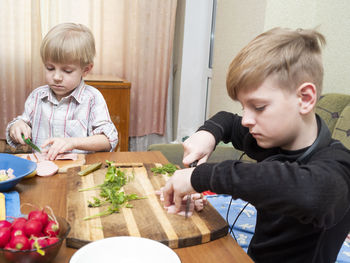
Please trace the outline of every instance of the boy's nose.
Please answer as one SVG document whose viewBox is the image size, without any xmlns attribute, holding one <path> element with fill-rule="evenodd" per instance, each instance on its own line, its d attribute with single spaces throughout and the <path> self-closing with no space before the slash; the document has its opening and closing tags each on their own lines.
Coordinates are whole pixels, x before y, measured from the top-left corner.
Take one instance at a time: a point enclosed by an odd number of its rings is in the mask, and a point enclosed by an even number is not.
<svg viewBox="0 0 350 263">
<path fill-rule="evenodd" d="M 54 74 L 53 79 L 56 81 L 61 81 L 62 79 L 62 75 L 58 72 L 56 71 Z"/>
<path fill-rule="evenodd" d="M 244 127 L 250 127 L 254 125 L 255 125 L 255 120 L 254 115 L 248 112 L 244 111 L 241 122 Z"/>
</svg>

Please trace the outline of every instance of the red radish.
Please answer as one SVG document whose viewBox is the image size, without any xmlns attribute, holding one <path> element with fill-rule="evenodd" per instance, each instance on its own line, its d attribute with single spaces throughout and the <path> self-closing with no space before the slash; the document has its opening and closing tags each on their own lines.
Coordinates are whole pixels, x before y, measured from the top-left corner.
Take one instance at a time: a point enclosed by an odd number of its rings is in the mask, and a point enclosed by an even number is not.
<svg viewBox="0 0 350 263">
<path fill-rule="evenodd" d="M 10 222 L 6 220 L 0 220 L 0 228 L 7 227 L 11 227 L 12 224 Z"/>
<path fill-rule="evenodd" d="M 38 239 L 38 243 L 41 248 L 43 248 L 47 246 L 48 246 L 48 242 L 46 238 L 38 238 L 37 241 Z"/>
<path fill-rule="evenodd" d="M 10 247 L 11 247 L 18 250 L 25 250 L 30 249 L 30 245 L 29 241 L 27 237 L 23 235 L 19 236 L 15 236 L 15 237 L 11 239 L 10 243 Z"/>
<path fill-rule="evenodd" d="M 11 236 L 11 231 L 9 227 L 2 227 L 4 228 L 0 228 L 0 248 L 1 248 L 5 247 L 10 240 Z"/>
<path fill-rule="evenodd" d="M 12 238 L 19 235 L 25 235 L 24 231 L 22 230 L 24 229 L 15 229 L 17 230 L 13 230 L 11 233 L 11 238 Z"/>
<path fill-rule="evenodd" d="M 51 245 L 56 243 L 59 242 L 59 238 L 55 237 L 49 237 L 48 239 L 47 237 L 48 245 Z"/>
<path fill-rule="evenodd" d="M 4 249 L 9 250 L 14 250 L 10 245 L 10 243 L 7 243 L 4 248 Z"/>
<path fill-rule="evenodd" d="M 35 236 L 39 236 L 42 234 L 42 230 L 43 228 L 42 224 L 39 220 L 31 219 L 26 222 L 23 229 L 27 237 Z"/>
<path fill-rule="evenodd" d="M 19 229 L 23 229 L 24 226 L 27 220 L 25 218 L 21 217 L 17 218 L 16 218 L 12 224 L 12 229 L 15 230 Z"/>
<path fill-rule="evenodd" d="M 45 227 L 43 232 L 44 234 L 49 236 L 52 237 L 56 237 L 59 233 L 59 229 L 60 231 L 58 223 L 56 221 L 50 220 L 46 227 Z"/>
<path fill-rule="evenodd" d="M 39 248 L 43 248 L 47 246 L 48 246 L 48 242 L 47 238 L 34 238 L 29 240 L 31 249 L 38 249 L 39 246 Z M 34 243 L 37 242 L 37 245 Z"/>
<path fill-rule="evenodd" d="M 44 228 L 47 224 L 49 219 L 47 213 L 44 212 L 44 208 L 43 210 L 37 210 L 31 211 L 28 215 L 28 219 L 31 220 L 29 219 L 34 219 L 39 220 L 42 224 Z"/>
</svg>

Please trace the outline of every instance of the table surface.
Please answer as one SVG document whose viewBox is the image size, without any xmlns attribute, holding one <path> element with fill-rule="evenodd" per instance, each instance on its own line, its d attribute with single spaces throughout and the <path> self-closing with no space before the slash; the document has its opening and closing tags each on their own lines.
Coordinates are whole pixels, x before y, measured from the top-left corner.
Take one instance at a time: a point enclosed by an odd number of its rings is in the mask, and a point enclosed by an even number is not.
<svg viewBox="0 0 350 263">
<path fill-rule="evenodd" d="M 26 213 L 30 210 L 30 206 L 22 205 L 26 203 L 30 203 L 39 207 L 50 206 L 55 211 L 55 215 L 61 216 L 66 218 L 66 201 L 67 189 L 66 184 L 67 176 L 64 172 L 50 177 L 36 177 L 24 180 L 16 186 L 15 190 L 19 192 L 22 206 L 22 213 Z M 219 261 L 223 263 L 228 262 L 233 263 L 237 262 L 242 263 L 249 262 L 253 262 L 241 247 L 235 241 L 230 235 L 224 237 L 204 244 L 182 248 L 174 249 L 174 250 L 180 258 L 182 263 L 206 263 L 204 262 L 213 263 Z M 144 163 L 159 163 L 164 164 L 168 163 L 167 159 L 158 151 L 152 151 L 148 152 L 108 152 L 90 154 L 86 155 L 86 165 L 100 161 L 105 162 L 106 160 L 124 163 L 133 163 L 137 162 Z M 53 263 L 60 263 L 67 262 L 77 250 L 75 249 L 66 247 L 64 242 L 59 252 Z"/>
</svg>

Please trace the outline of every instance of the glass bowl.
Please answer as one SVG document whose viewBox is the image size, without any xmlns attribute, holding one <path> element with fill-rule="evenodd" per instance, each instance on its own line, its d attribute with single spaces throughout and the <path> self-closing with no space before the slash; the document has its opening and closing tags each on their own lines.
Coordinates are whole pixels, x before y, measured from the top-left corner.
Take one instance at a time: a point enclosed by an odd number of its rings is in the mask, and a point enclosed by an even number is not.
<svg viewBox="0 0 350 263">
<path fill-rule="evenodd" d="M 16 251 L 12 250 L 7 250 L 0 248 L 0 262 L 9 263 L 42 263 L 51 262 L 55 258 L 58 253 L 62 243 L 70 232 L 70 226 L 68 222 L 64 218 L 60 217 L 56 217 L 60 227 L 60 232 L 58 236 L 60 241 L 41 249 L 46 252 L 43 256 L 38 253 L 36 249 Z"/>
</svg>

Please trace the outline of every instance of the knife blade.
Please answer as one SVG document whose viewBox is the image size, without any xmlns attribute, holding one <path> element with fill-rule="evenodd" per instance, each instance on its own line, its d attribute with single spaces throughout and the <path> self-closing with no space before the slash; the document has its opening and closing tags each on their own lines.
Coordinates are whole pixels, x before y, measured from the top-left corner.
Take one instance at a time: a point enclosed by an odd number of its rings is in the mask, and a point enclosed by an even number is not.
<svg viewBox="0 0 350 263">
<path fill-rule="evenodd" d="M 40 153 L 41 153 L 41 152 L 40 148 L 33 143 L 32 142 L 30 138 L 25 139 L 24 135 L 22 133 L 22 138 L 26 144 L 30 146 L 31 148 Z"/>
<path fill-rule="evenodd" d="M 189 218 L 188 217 L 188 214 L 190 206 L 191 200 L 191 194 L 189 194 L 186 196 L 186 200 L 185 215 L 185 219 Z M 196 167 L 198 162 L 198 160 L 197 160 L 193 162 L 188 166 L 191 167 Z"/>
</svg>

